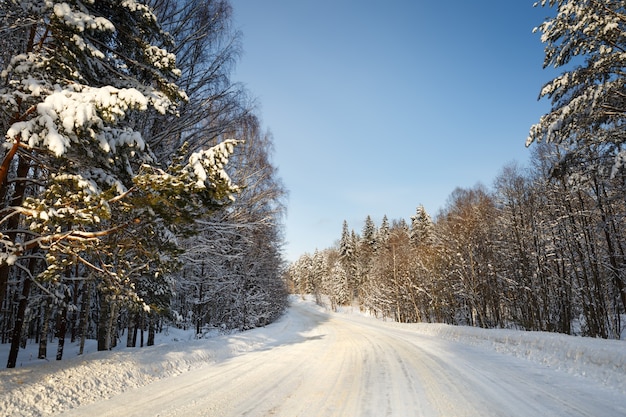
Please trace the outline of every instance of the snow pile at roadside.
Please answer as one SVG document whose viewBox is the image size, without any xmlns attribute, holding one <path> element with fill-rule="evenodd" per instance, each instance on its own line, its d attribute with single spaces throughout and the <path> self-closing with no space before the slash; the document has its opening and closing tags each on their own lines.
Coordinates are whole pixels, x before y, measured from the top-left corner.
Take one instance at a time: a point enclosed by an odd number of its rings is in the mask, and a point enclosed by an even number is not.
<svg viewBox="0 0 626 417">
<path fill-rule="evenodd" d="M 76 357 L 58 362 L 54 361 L 40 366 L 26 367 L 2 371 L 0 385 L 0 409 L 8 415 L 36 415 L 57 413 L 101 398 L 107 398 L 127 389 L 142 386 L 160 378 L 180 373 L 192 368 L 195 363 L 210 360 L 211 350 L 199 349 L 197 342 L 192 342 L 178 351 L 172 351 L 180 346 L 164 345 L 142 349 L 92 353 L 81 357 Z"/>
<path fill-rule="evenodd" d="M 121 348 L 111 351 L 89 353 L 82 356 L 76 356 L 77 346 L 66 346 L 66 359 L 45 361 L 32 359 L 32 352 L 21 350 L 16 369 L 0 369 L 0 414 L 9 416 L 34 416 L 51 415 L 105 398 L 109 398 L 126 390 L 146 385 L 160 379 L 180 374 L 208 363 L 220 362 L 237 355 L 274 343 L 273 333 L 282 329 L 278 321 L 274 326 L 274 332 L 261 329 L 202 340 L 193 340 L 193 330 L 185 332 L 175 330 L 168 336 L 160 335 L 161 344 L 142 348 Z M 0 358 L 5 364 L 9 345 L 1 345 Z M 56 343 L 49 346 L 49 353 L 55 354 Z M 89 351 L 96 350 L 92 344 Z"/>
</svg>

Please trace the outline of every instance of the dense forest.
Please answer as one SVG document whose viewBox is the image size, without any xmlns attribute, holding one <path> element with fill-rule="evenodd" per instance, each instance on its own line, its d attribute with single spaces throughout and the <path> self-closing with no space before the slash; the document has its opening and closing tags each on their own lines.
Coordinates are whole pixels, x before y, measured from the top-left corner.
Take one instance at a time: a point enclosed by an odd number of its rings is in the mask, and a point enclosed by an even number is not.
<svg viewBox="0 0 626 417">
<path fill-rule="evenodd" d="M 109 349 L 121 342 L 130 347 L 154 344 L 154 336 L 166 320 L 196 330 L 199 338 L 207 328 L 247 329 L 268 324 L 281 314 L 286 305 L 286 290 L 283 282 L 282 231 L 286 192 L 271 161 L 272 136 L 262 130 L 253 102 L 246 90 L 230 78 L 241 51 L 240 35 L 232 26 L 232 9 L 228 0 L 23 1 L 0 1 L 0 125 L 7 141 L 0 157 L 0 342 L 12 344 L 7 366 L 14 368 L 20 345 L 39 343 L 39 358 L 62 358 L 65 339 L 80 344 L 81 354 L 85 339 L 97 339 L 99 351 Z M 57 352 L 48 352 L 47 341 L 59 339 Z"/>
<path fill-rule="evenodd" d="M 294 292 L 314 293 L 320 302 L 328 302 L 334 307 L 357 300 L 361 308 L 379 316 L 389 317 L 401 322 L 439 322 L 487 327 L 510 327 L 616 339 L 624 337 L 626 298 L 626 196 L 625 149 L 626 79 L 623 70 L 626 64 L 626 2 L 620 1 L 545 0 L 536 6 L 550 6 L 555 15 L 537 28 L 545 45 L 545 66 L 560 68 L 563 72 L 541 89 L 540 96 L 552 101 L 551 109 L 531 128 L 527 144 L 533 153 L 529 167 L 510 165 L 504 167 L 492 187 L 477 186 L 453 191 L 446 205 L 433 219 L 420 205 L 409 222 L 384 218 L 378 227 L 369 216 L 360 232 L 350 230 L 346 222 L 336 246 L 304 255 L 290 266 L 288 276 Z"/>
</svg>

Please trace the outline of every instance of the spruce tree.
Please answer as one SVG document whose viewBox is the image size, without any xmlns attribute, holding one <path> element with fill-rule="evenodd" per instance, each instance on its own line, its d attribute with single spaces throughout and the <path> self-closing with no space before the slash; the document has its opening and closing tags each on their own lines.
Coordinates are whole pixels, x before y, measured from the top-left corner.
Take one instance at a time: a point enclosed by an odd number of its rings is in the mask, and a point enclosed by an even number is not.
<svg viewBox="0 0 626 417">
<path fill-rule="evenodd" d="M 377 230 L 373 220 L 369 214 L 365 220 L 362 233 L 362 240 L 364 244 L 368 245 L 371 251 L 373 252 L 376 250 L 377 238 L 376 233 L 377 235 Z"/>
<path fill-rule="evenodd" d="M 342 226 L 342 232 L 340 240 L 340 259 L 344 262 L 348 262 L 354 255 L 354 251 L 353 242 L 351 241 L 349 228 L 346 220 L 344 220 Z"/>
<path fill-rule="evenodd" d="M 378 231 L 377 238 L 380 245 L 383 246 L 385 245 L 389 238 L 390 227 L 387 215 L 384 215 L 382 220 L 381 225 Z"/>
<path fill-rule="evenodd" d="M 434 225 L 430 217 L 423 206 L 419 205 L 416 210 L 416 214 L 411 217 L 410 236 L 411 244 L 415 247 L 432 243 Z"/>
</svg>

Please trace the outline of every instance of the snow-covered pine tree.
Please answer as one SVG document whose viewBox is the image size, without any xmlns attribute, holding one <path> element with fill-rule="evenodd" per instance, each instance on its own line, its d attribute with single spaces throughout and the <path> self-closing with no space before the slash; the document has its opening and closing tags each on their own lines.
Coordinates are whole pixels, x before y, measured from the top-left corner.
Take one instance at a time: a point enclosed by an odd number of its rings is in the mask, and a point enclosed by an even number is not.
<svg viewBox="0 0 626 417">
<path fill-rule="evenodd" d="M 430 217 L 423 206 L 419 205 L 416 210 L 416 214 L 411 217 L 410 236 L 410 240 L 413 246 L 426 245 L 432 243 L 434 225 Z"/>
<path fill-rule="evenodd" d="M 344 219 L 342 226 L 342 232 L 339 244 L 339 256 L 338 260 L 343 269 L 347 284 L 347 291 L 349 295 L 348 299 L 352 299 L 355 295 L 358 289 L 358 266 L 357 243 L 354 232 L 349 230 L 347 221 Z"/>
<path fill-rule="evenodd" d="M 601 146 L 615 158 L 615 169 L 619 168 L 626 159 L 626 153 L 623 149 L 625 136 L 620 133 L 626 114 L 626 100 L 623 93 L 626 83 L 623 71 L 626 60 L 623 51 L 626 44 L 626 2 L 610 0 L 544 0 L 539 3 L 543 6 L 548 5 L 556 9 L 556 16 L 549 18 L 536 29 L 542 32 L 541 39 L 545 46 L 544 68 L 550 66 L 563 69 L 563 73 L 543 86 L 539 98 L 547 97 L 552 101 L 552 109 L 530 129 L 527 145 L 541 141 L 572 144 L 570 152 L 564 156 L 563 162 L 574 161 L 576 154 L 583 155 L 588 149 Z"/>
<path fill-rule="evenodd" d="M 386 244 L 389 237 L 390 227 L 387 215 L 384 215 L 379 229 L 377 235 L 377 239 L 380 245 L 383 246 Z"/>
<path fill-rule="evenodd" d="M 74 1 L 23 1 L 7 0 L 0 5 L 0 30 L 15 40 L 14 48 L 3 54 L 0 87 L 0 124 L 5 132 L 6 146 L 0 169 L 0 201 L 3 207 L 0 222 L 0 299 L 4 299 L 10 272 L 24 282 L 23 299 L 30 281 L 62 281 L 64 271 L 74 264 L 81 277 L 96 276 L 102 292 L 113 298 L 123 297 L 142 304 L 132 281 L 132 273 L 151 274 L 154 278 L 171 259 L 162 257 L 157 244 L 149 248 L 142 245 L 149 241 L 173 242 L 176 225 L 193 218 L 194 211 L 218 208 L 236 189 L 223 169 L 235 142 L 228 142 L 178 158 L 170 167 L 157 167 L 145 140 L 132 126 L 140 113 L 152 108 L 161 114 L 175 113 L 177 104 L 187 98 L 175 83 L 180 71 L 176 68 L 175 57 L 166 48 L 172 44 L 169 36 L 161 29 L 152 11 L 143 3 L 132 0 Z M 8 366 L 15 366 L 15 355 L 10 356 Z M 38 262 L 27 262 L 35 256 Z"/>
<path fill-rule="evenodd" d="M 353 290 L 351 290 L 346 272 L 342 264 L 338 255 L 333 250 L 329 250 L 327 253 L 329 267 L 328 278 L 330 289 L 331 303 L 332 301 L 335 305 L 343 305 L 351 302 L 354 295 Z"/>
<path fill-rule="evenodd" d="M 304 297 L 304 295 L 312 293 L 313 287 L 310 283 L 309 274 L 311 267 L 312 259 L 309 253 L 305 253 L 298 258 L 295 262 L 290 265 L 288 273 L 293 283 L 294 292 L 300 294 Z"/>
<path fill-rule="evenodd" d="M 377 243 L 377 229 L 370 215 L 368 215 L 365 220 L 362 233 L 362 241 L 364 244 L 369 246 L 371 252 L 375 252 Z"/>
<path fill-rule="evenodd" d="M 340 254 L 340 258 L 344 258 L 352 256 L 354 252 L 354 249 L 351 244 L 350 237 L 350 233 L 348 224 L 345 219 L 342 224 L 342 231 L 340 241 L 340 249 L 339 247 Z"/>
<path fill-rule="evenodd" d="M 535 142 L 545 141 L 563 145 L 563 154 L 560 161 L 552 168 L 556 177 L 572 166 L 584 166 L 586 171 L 606 171 L 612 175 L 617 174 L 626 161 L 623 128 L 626 112 L 626 100 L 623 93 L 626 85 L 623 69 L 626 59 L 623 51 L 626 44 L 626 1 L 602 0 L 543 0 L 534 4 L 553 7 L 557 15 L 548 19 L 534 30 L 542 32 L 541 39 L 545 46 L 544 68 L 551 67 L 564 70 L 561 74 L 543 86 L 538 98 L 549 98 L 553 106 L 531 129 L 526 143 L 527 147 Z"/>
</svg>

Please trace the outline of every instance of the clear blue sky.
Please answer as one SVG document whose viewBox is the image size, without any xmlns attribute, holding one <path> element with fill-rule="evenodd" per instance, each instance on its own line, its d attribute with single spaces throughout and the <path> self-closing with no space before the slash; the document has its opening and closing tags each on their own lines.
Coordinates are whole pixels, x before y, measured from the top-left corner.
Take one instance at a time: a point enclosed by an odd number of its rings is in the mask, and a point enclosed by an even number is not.
<svg viewBox="0 0 626 417">
<path fill-rule="evenodd" d="M 455 187 L 471 187 L 480 182 L 489 187 L 505 165 L 513 161 L 526 164 L 530 151 L 524 147 L 529 129 L 549 107 L 549 103 L 536 100 L 541 88 L 556 72 L 542 69 L 544 52 L 539 33 L 531 31 L 553 12 L 548 8 L 532 8 L 533 0 L 463 0 L 445 1 L 395 0 L 386 2 L 365 0 L 232 0 L 236 27 L 242 31 L 244 55 L 238 65 L 234 80 L 243 82 L 258 101 L 263 127 L 273 132 L 275 148 L 274 162 L 289 193 L 285 254 L 291 262 L 304 253 L 329 247 L 340 237 L 343 220 L 360 234 L 367 214 L 378 224 L 385 214 L 390 220 L 410 217 L 421 203 L 434 218 Z"/>
</svg>

